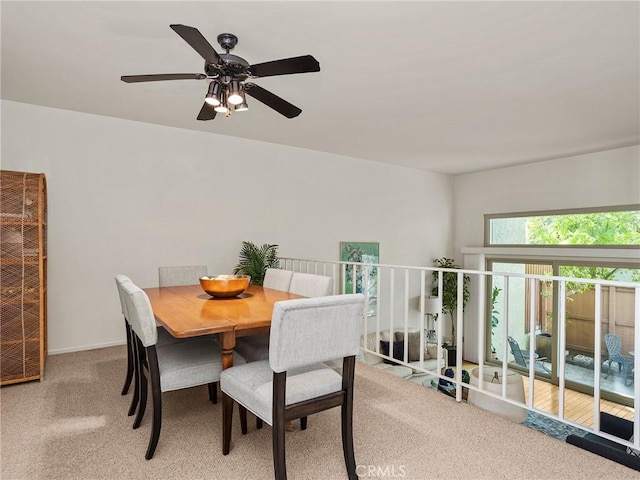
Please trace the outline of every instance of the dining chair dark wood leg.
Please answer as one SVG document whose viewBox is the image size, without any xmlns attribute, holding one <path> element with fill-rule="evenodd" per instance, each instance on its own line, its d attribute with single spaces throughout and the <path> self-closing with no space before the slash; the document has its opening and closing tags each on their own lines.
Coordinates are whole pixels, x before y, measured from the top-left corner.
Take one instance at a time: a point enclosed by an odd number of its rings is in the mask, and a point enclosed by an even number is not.
<svg viewBox="0 0 640 480">
<path fill-rule="evenodd" d="M 142 372 L 141 376 L 140 395 L 137 413 L 133 425 L 133 429 L 139 428 L 145 413 L 147 401 L 147 389 L 148 391 L 146 375 Z"/>
<path fill-rule="evenodd" d="M 256 417 L 256 428 L 258 429 L 262 429 L 263 425 L 263 420 L 258 417 Z"/>
<path fill-rule="evenodd" d="M 134 358 L 133 345 L 131 341 L 131 329 L 128 321 L 125 319 L 126 336 L 127 346 L 127 368 L 125 381 L 120 395 L 126 395 L 128 392 L 132 381 L 134 368 Z M 133 415 L 133 412 L 128 414 Z"/>
<path fill-rule="evenodd" d="M 137 360 L 137 373 L 139 397 L 138 402 L 137 413 L 132 428 L 137 429 L 140 425 L 145 413 L 147 401 L 148 391 L 147 377 L 145 371 L 145 348 L 139 340 L 140 339 L 135 338 L 137 353 L 136 362 Z"/>
<path fill-rule="evenodd" d="M 286 433 L 285 408 L 286 376 L 286 372 L 274 373 L 273 378 L 272 420 L 272 440 L 275 480 L 286 480 L 285 434 Z"/>
<path fill-rule="evenodd" d="M 217 394 L 218 384 L 219 383 L 215 382 L 214 383 L 210 383 L 208 384 L 208 388 L 209 398 L 212 403 L 217 404 Z"/>
<path fill-rule="evenodd" d="M 228 455 L 230 450 L 230 445 L 232 425 L 232 420 L 234 400 L 222 391 L 222 402 L 223 406 L 222 410 L 223 422 L 223 455 Z"/>
<path fill-rule="evenodd" d="M 306 417 L 301 417 L 300 420 L 301 430 L 306 430 L 307 426 L 307 421 L 308 417 L 304 416 Z"/>
<path fill-rule="evenodd" d="M 241 426 L 241 431 L 243 435 L 247 435 L 247 408 L 240 404 L 238 404 L 239 410 L 239 414 Z"/>
<path fill-rule="evenodd" d="M 148 447 L 145 457 L 149 461 L 153 456 L 157 446 L 161 429 L 162 419 L 162 405 L 160 379 L 158 374 L 157 359 L 157 351 L 156 351 L 155 345 L 146 349 L 147 351 L 147 361 L 149 368 L 149 372 L 151 386 L 153 407 L 153 411 L 152 430 Z"/>
<path fill-rule="evenodd" d="M 341 426 L 343 449 L 344 458 L 349 480 L 357 480 L 355 456 L 354 456 L 353 433 L 353 380 L 355 364 L 355 357 L 346 357 L 343 362 L 343 385 L 344 397 L 341 409 Z"/>
<path fill-rule="evenodd" d="M 129 326 L 128 341 L 131 345 L 131 349 L 133 357 L 134 390 L 128 413 L 128 416 L 133 416 L 139 403 L 140 393 L 140 374 L 139 353 L 135 334 Z"/>
</svg>

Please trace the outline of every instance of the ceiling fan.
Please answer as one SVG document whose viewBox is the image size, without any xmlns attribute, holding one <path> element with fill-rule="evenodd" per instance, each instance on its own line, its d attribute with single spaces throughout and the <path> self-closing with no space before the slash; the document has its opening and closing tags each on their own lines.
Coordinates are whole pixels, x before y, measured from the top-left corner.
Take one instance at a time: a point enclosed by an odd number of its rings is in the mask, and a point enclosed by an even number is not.
<svg viewBox="0 0 640 480">
<path fill-rule="evenodd" d="M 232 111 L 244 111 L 248 109 L 245 93 L 288 118 L 293 118 L 299 115 L 302 110 L 260 86 L 245 80 L 263 77 L 320 71 L 319 63 L 312 55 L 307 55 L 254 64 L 249 64 L 244 58 L 228 53 L 238 44 L 238 38 L 229 32 L 218 35 L 217 40 L 226 53 L 219 54 L 196 28 L 179 24 L 174 24 L 169 26 L 205 59 L 204 73 L 153 74 L 121 76 L 122 81 L 128 83 L 174 80 L 210 80 L 204 104 L 197 117 L 198 120 L 213 120 L 218 112 L 230 116 Z"/>
</svg>

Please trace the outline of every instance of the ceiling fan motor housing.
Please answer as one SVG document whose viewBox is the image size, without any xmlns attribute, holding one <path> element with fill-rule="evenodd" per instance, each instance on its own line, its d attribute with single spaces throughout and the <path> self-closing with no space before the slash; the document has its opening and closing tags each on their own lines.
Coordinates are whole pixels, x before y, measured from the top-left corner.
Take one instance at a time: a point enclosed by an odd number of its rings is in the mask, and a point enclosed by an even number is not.
<svg viewBox="0 0 640 480">
<path fill-rule="evenodd" d="M 237 45 L 238 41 L 238 37 L 233 34 L 229 33 L 223 33 L 217 36 L 217 40 L 221 47 L 227 51 L 227 53 L 231 50 Z"/>
</svg>

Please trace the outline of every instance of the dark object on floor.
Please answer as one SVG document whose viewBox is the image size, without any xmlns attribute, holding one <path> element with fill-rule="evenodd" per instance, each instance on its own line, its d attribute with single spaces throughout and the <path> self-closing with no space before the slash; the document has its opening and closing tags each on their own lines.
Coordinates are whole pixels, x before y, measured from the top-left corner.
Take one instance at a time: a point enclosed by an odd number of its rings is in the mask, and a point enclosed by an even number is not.
<svg viewBox="0 0 640 480">
<path fill-rule="evenodd" d="M 438 390 L 447 395 L 454 397 L 456 397 L 456 383 L 442 379 L 439 379 L 437 386 Z M 462 372 L 462 382 L 468 384 L 470 383 L 470 376 L 468 371 L 464 370 Z M 447 368 L 444 373 L 445 377 L 452 378 L 454 377 L 454 370 L 450 368 Z M 466 401 L 468 396 L 468 387 L 463 387 L 462 399 Z"/>
<path fill-rule="evenodd" d="M 589 433 L 584 438 L 572 434 L 567 437 L 566 442 L 579 447 L 633 469 L 640 471 L 640 457 L 627 452 L 627 447 L 594 434 Z M 630 439 L 633 433 L 633 422 L 601 411 L 600 418 L 600 427 L 601 431 L 626 440 Z"/>
</svg>

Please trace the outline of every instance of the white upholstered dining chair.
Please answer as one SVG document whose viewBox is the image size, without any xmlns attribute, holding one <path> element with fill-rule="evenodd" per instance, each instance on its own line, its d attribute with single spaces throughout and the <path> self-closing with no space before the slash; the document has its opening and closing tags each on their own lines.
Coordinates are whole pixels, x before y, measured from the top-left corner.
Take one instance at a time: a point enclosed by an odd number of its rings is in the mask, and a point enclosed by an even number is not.
<svg viewBox="0 0 640 480">
<path fill-rule="evenodd" d="M 223 455 L 229 454 L 230 448 L 233 404 L 238 402 L 241 416 L 248 410 L 272 426 L 272 438 L 275 476 L 276 480 L 286 479 L 285 445 L 285 422 L 339 406 L 342 410 L 341 421 L 343 452 L 349 480 L 357 480 L 352 427 L 355 356 L 358 352 L 364 307 L 364 297 L 361 293 L 314 298 L 290 300 L 276 303 L 273 312 L 270 336 L 269 359 L 230 367 L 221 373 L 220 382 L 223 399 Z M 343 375 L 321 363 L 339 358 L 343 359 Z M 241 432 L 246 433 L 246 418 Z"/>
<path fill-rule="evenodd" d="M 125 395 L 128 393 L 132 380 L 134 381 L 134 391 L 128 412 L 128 416 L 132 416 L 135 412 L 140 400 L 140 376 L 137 367 L 137 358 L 139 354 L 135 340 L 129 321 L 129 315 L 125 298 L 125 293 L 122 287 L 125 283 L 133 283 L 131 279 L 126 275 L 118 274 L 115 278 L 117 288 L 121 305 L 121 309 L 125 323 L 127 354 L 127 368 L 125 382 L 121 394 Z M 164 327 L 158 326 L 156 321 L 157 331 L 157 346 L 160 347 L 167 345 L 178 343 L 183 343 L 205 338 L 209 341 L 215 340 L 215 336 L 207 336 L 181 339 L 173 337 Z M 217 403 L 217 383 L 209 386 L 209 395 L 210 399 L 213 403 Z"/>
<path fill-rule="evenodd" d="M 222 368 L 222 352 L 218 343 L 206 338 L 158 346 L 158 329 L 156 325 L 152 308 L 146 293 L 132 282 L 126 282 L 121 285 L 133 339 L 137 348 L 136 365 L 140 380 L 140 398 L 134 428 L 138 428 L 143 418 L 146 407 L 148 391 L 148 381 L 151 385 L 151 393 L 153 408 L 152 429 L 145 459 L 152 459 L 157 446 L 162 422 L 162 392 L 187 388 L 203 385 L 212 385 L 218 382 Z M 238 355 L 234 353 L 234 362 L 239 364 L 245 361 Z"/>
<path fill-rule="evenodd" d="M 263 360 L 268 358 L 269 346 L 269 333 L 256 335 L 237 338 L 235 349 L 247 362 Z M 294 272 L 289 270 L 273 269 L 267 269 L 262 287 L 282 291 L 288 292 Z"/>
<path fill-rule="evenodd" d="M 208 271 L 207 266 L 198 265 L 200 266 L 162 266 L 158 268 L 159 283 L 159 287 L 189 285 L 198 285 L 200 277 L 208 275 Z"/>
<path fill-rule="evenodd" d="M 162 266 L 158 268 L 159 287 L 164 287 L 190 285 L 198 285 L 200 277 L 208 275 L 208 269 L 206 265 L 197 265 L 195 266 Z M 217 403 L 217 384 L 209 385 L 209 392 L 210 398 L 213 403 Z M 170 335 L 163 335 L 159 335 L 159 345 L 169 342 L 183 339 L 175 339 Z M 218 335 L 214 334 L 206 336 L 211 340 L 218 341 Z M 165 330 L 163 333 L 167 333 Z"/>
<path fill-rule="evenodd" d="M 289 290 L 292 278 L 294 272 L 289 270 L 280 269 L 274 268 L 268 268 L 265 273 L 265 276 L 263 282 L 263 287 L 287 292 Z"/>
<path fill-rule="evenodd" d="M 327 296 L 332 294 L 333 280 L 331 277 L 308 273 L 294 272 L 288 292 L 305 297 L 314 297 Z"/>
<path fill-rule="evenodd" d="M 121 391 L 121 395 L 125 395 L 128 393 L 134 374 L 134 367 L 135 357 L 134 342 L 132 339 L 132 333 L 130 327 L 125 299 L 125 294 L 121 286 L 125 283 L 131 282 L 130 278 L 124 275 L 116 275 L 115 278 L 121 306 L 121 311 L 124 319 L 126 336 L 127 358 L 127 367 L 125 379 L 125 382 Z M 137 406 L 138 398 L 138 389 L 139 383 L 136 381 L 134 385 L 134 393 L 128 412 L 129 416 L 133 415 Z"/>
</svg>

